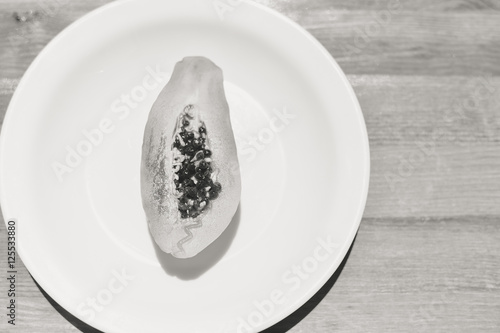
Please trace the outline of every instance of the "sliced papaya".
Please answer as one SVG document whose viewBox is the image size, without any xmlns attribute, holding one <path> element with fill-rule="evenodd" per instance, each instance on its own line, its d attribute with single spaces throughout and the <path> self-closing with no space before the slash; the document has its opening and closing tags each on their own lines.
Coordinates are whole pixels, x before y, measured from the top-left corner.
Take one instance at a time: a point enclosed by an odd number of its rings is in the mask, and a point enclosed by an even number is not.
<svg viewBox="0 0 500 333">
<path fill-rule="evenodd" d="M 143 207 L 147 218 L 149 229 L 155 241 L 161 250 L 179 258 L 193 257 L 217 239 L 230 223 L 237 209 L 241 194 L 241 183 L 236 145 L 230 119 L 229 109 L 224 90 L 222 70 L 206 57 L 187 57 L 176 64 L 169 81 L 160 93 L 149 114 L 143 140 L 141 170 L 141 191 Z"/>
</svg>

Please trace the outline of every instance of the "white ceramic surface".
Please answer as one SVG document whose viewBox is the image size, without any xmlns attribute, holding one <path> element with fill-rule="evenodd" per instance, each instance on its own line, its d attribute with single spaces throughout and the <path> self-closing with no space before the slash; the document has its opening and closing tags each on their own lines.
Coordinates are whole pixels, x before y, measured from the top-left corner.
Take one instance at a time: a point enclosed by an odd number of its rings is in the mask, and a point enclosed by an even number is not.
<svg viewBox="0 0 500 333">
<path fill-rule="evenodd" d="M 330 277 L 340 264 L 353 240 L 363 213 L 369 182 L 369 147 L 363 117 L 353 91 L 341 70 L 324 48 L 299 26 L 273 11 L 250 2 L 191 0 L 185 1 L 129 0 L 111 3 L 87 15 L 66 29 L 43 50 L 27 71 L 13 97 L 2 128 L 0 152 L 1 205 L 5 219 L 16 218 L 18 222 L 18 252 L 29 271 L 47 293 L 73 315 L 104 332 L 258 332 L 281 320 L 305 303 Z M 240 156 L 243 190 L 240 208 L 231 225 L 220 238 L 201 254 L 190 260 L 175 259 L 158 251 L 150 237 L 141 204 L 139 185 L 139 171 L 142 136 L 149 109 L 177 61 L 188 55 L 201 55 L 209 58 L 224 70 L 225 85 Z"/>
</svg>

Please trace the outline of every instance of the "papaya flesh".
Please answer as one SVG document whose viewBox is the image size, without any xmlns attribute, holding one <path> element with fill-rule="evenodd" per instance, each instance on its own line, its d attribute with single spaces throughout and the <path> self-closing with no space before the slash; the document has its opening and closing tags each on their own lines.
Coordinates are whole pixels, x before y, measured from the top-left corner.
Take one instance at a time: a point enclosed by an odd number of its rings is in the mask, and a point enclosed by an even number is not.
<svg viewBox="0 0 500 333">
<path fill-rule="evenodd" d="M 156 243 L 161 250 L 178 258 L 186 258 L 193 257 L 217 239 L 230 223 L 237 209 L 241 194 L 241 183 L 236 146 L 230 120 L 229 108 L 224 91 L 222 70 L 205 57 L 187 57 L 176 64 L 169 81 L 160 93 L 149 114 L 143 138 L 141 169 L 141 191 L 143 207 L 147 218 L 149 229 Z"/>
</svg>

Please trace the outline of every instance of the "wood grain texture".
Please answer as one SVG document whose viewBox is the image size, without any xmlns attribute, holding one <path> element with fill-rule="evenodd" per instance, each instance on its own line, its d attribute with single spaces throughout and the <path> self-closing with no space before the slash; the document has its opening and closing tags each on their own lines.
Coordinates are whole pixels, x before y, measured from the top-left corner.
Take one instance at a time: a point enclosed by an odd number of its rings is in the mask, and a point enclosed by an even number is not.
<svg viewBox="0 0 500 333">
<path fill-rule="evenodd" d="M 342 270 L 301 310 L 266 332 L 482 332 L 500 332 L 500 144 L 500 2 L 492 0 L 398 0 L 377 1 L 361 0 L 257 0 L 296 21 L 317 38 L 338 61 L 354 88 L 363 110 L 370 139 L 372 163 L 370 191 L 364 217 L 356 240 Z M 0 0 L 0 120 L 3 118 L 13 92 L 25 70 L 40 51 L 54 36 L 79 17 L 109 1 L 76 1 L 60 0 L 57 7 L 55 1 L 15 0 Z M 19 325 L 14 329 L 7 327 L 3 318 L 0 324 L 0 332 L 96 332 L 74 319 L 42 293 L 25 268 L 21 266 L 17 284 L 19 292 Z M 0 271 L 6 268 L 5 225 L 0 223 Z M 14 13 L 22 14 L 31 10 L 39 14 L 25 22 L 16 21 Z M 4 305 L 7 280 L 0 279 L 0 303 Z"/>
</svg>

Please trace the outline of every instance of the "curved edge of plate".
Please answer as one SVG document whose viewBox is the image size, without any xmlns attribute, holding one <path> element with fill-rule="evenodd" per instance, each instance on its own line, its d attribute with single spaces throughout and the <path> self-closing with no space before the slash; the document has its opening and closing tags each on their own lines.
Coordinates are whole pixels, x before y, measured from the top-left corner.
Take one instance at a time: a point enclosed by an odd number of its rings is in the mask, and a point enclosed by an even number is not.
<svg viewBox="0 0 500 333">
<path fill-rule="evenodd" d="M 266 329 L 278 323 L 295 312 L 317 293 L 328 281 L 336 272 L 346 255 L 354 240 L 359 228 L 364 212 L 367 200 L 369 188 L 371 163 L 370 160 L 370 150 L 368 134 L 362 110 L 353 88 L 341 68 L 330 53 L 326 49 L 314 36 L 296 22 L 273 9 L 259 3 L 248 0 L 241 0 L 271 14 L 277 18 L 292 26 L 313 44 L 322 54 L 343 80 L 345 86 L 356 109 L 357 117 L 359 125 L 363 138 L 364 171 L 363 180 L 363 192 L 358 205 L 356 218 L 348 237 L 347 241 L 340 250 L 340 255 L 334 260 L 329 268 L 314 287 L 310 288 L 304 296 L 290 306 L 282 318 L 278 320 L 272 320 L 258 329 L 262 330 Z"/>
<path fill-rule="evenodd" d="M 9 103 L 4 117 L 0 134 L 0 205 L 2 209 L 2 214 L 6 227 L 10 218 L 13 218 L 10 207 L 7 203 L 7 194 L 3 185 L 5 177 L 5 167 L 3 166 L 6 146 L 6 141 L 11 127 L 9 124 L 13 115 L 15 106 L 26 84 L 30 79 L 40 62 L 46 54 L 52 51 L 67 35 L 71 34 L 73 30 L 77 29 L 87 21 L 115 7 L 121 6 L 126 3 L 136 1 L 134 0 L 123 0 L 111 2 L 96 8 L 85 14 L 67 26 L 45 45 L 28 67 L 21 78 L 19 83 Z M 68 310 L 71 307 L 64 300 L 53 296 L 57 294 L 51 288 L 47 288 L 47 285 L 43 283 L 37 271 L 33 269 L 33 265 L 28 257 L 24 255 L 18 242 L 16 244 L 16 253 L 21 259 L 24 265 L 32 277 L 41 288 L 56 302 L 77 319 L 95 328 L 104 332 L 111 332 L 108 327 L 91 325 L 75 312 Z"/>
<path fill-rule="evenodd" d="M 341 249 L 340 254 L 332 264 L 322 278 L 297 301 L 291 305 L 280 319 L 271 320 L 258 329 L 266 329 L 274 325 L 293 313 L 303 305 L 318 292 L 337 270 L 353 242 L 361 221 L 365 207 L 368 194 L 370 175 L 370 153 L 368 135 L 362 111 L 354 91 L 345 74 L 331 55 L 316 38 L 296 22 L 275 10 L 258 3 L 248 0 L 240 0 L 250 5 L 254 6 L 272 15 L 283 22 L 292 26 L 312 43 L 314 47 L 322 53 L 325 58 L 342 78 L 356 109 L 360 129 L 364 138 L 363 149 L 364 160 L 363 191 L 361 199 L 358 204 L 356 219 L 350 232 L 347 241 Z M 50 41 L 35 58 L 22 77 L 8 105 L 0 135 L 0 202 L 5 223 L 7 226 L 10 212 L 9 207 L 6 203 L 6 194 L 3 186 L 4 176 L 3 158 L 9 129 L 14 107 L 24 86 L 31 76 L 41 59 L 57 45 L 66 36 L 92 18 L 114 8 L 137 0 L 124 0 L 108 3 L 91 11 L 70 24 Z M 50 288 L 46 290 L 36 271 L 29 269 L 33 267 L 28 257 L 26 257 L 16 248 L 17 253 L 32 276 L 47 294 L 70 313 L 81 321 L 88 324 L 83 318 L 73 311 L 67 310 L 70 306 L 64 300 L 52 296 L 56 294 Z M 92 327 L 107 332 L 113 332 L 105 325 L 96 325 L 92 323 Z"/>
</svg>

